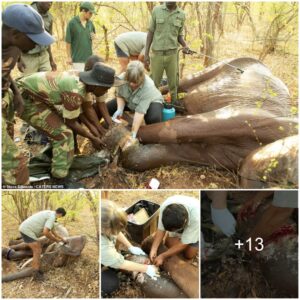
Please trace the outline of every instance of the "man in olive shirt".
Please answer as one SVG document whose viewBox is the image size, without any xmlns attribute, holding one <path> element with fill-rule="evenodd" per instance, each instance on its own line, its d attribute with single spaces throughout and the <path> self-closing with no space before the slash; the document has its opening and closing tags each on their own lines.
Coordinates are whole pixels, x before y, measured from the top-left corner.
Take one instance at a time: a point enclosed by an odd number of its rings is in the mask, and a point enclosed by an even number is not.
<svg viewBox="0 0 300 300">
<path fill-rule="evenodd" d="M 57 67 L 51 52 L 51 46 L 43 46 L 37 45 L 36 47 L 27 53 L 23 53 L 20 61 L 18 65 L 19 70 L 26 76 L 36 72 L 51 71 L 56 71 Z M 52 2 L 34 2 L 30 5 L 41 15 L 44 23 L 45 29 L 48 33 L 52 34 L 53 20 L 53 16 L 49 11 L 52 5 Z"/>
<path fill-rule="evenodd" d="M 85 70 L 84 69 L 84 65 L 86 61 L 92 54 L 92 41 L 95 35 L 95 29 L 94 25 L 90 19 L 95 12 L 93 4 L 90 2 L 82 2 L 80 5 L 80 12 L 79 16 L 73 17 L 68 24 L 66 32 L 66 39 L 65 39 L 67 47 L 68 64 L 72 65 L 74 69 L 81 71 Z"/>
<path fill-rule="evenodd" d="M 189 53 L 190 50 L 187 46 L 183 36 L 183 30 L 185 19 L 185 14 L 176 4 L 176 2 L 166 2 L 165 4 L 157 6 L 153 9 L 147 39 L 145 54 L 145 67 L 147 68 L 151 67 L 151 76 L 156 86 L 159 86 L 164 72 L 165 70 L 167 76 L 169 89 L 170 89 L 172 104 L 177 100 L 178 72 L 178 47 L 179 43 L 183 48 L 183 53 Z M 150 49 L 152 45 L 152 51 L 151 60 L 149 55 Z"/>
<path fill-rule="evenodd" d="M 59 236 L 54 230 L 54 224 L 57 218 L 65 217 L 66 213 L 65 208 L 58 208 L 54 211 L 47 210 L 41 211 L 33 215 L 22 222 L 19 228 L 20 233 L 25 243 L 27 243 L 33 253 L 32 267 L 34 270 L 34 278 L 37 280 L 43 280 L 43 274 L 40 270 L 40 256 L 42 252 L 42 248 L 41 244 L 38 239 L 40 237 L 44 235 L 51 240 L 57 242 L 61 242 L 66 243 L 65 239 Z"/>
</svg>

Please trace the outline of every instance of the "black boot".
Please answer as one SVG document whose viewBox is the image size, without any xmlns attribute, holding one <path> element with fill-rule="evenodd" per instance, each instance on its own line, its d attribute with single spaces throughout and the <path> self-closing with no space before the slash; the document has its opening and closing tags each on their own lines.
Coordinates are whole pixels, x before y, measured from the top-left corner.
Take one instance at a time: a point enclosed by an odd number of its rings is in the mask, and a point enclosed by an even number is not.
<svg viewBox="0 0 300 300">
<path fill-rule="evenodd" d="M 35 270 L 33 273 L 33 280 L 36 281 L 41 282 L 45 280 L 45 278 L 44 273 L 40 270 Z"/>
</svg>

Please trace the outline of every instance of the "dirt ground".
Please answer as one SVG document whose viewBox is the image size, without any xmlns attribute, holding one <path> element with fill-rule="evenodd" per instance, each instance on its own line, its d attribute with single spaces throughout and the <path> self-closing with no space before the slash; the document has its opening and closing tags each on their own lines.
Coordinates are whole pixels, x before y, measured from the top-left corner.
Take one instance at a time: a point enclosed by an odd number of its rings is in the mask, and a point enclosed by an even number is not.
<svg viewBox="0 0 300 300">
<path fill-rule="evenodd" d="M 130 206 L 140 200 L 147 200 L 158 204 L 162 204 L 168 197 L 175 195 L 183 195 L 193 197 L 199 199 L 199 191 L 193 190 L 189 190 L 159 191 L 155 191 L 149 190 L 145 191 L 141 190 L 137 191 L 113 191 L 102 191 L 101 195 L 101 199 L 108 199 L 116 203 L 124 209 Z M 120 289 L 109 296 L 108 298 L 145 298 L 140 288 L 130 275 L 122 272 L 118 272 L 118 276 L 120 281 Z M 198 256 L 188 262 L 198 268 L 199 266 L 199 258 Z"/>
<path fill-rule="evenodd" d="M 87 243 L 79 258 L 71 265 L 60 268 L 53 269 L 45 273 L 46 280 L 43 282 L 35 282 L 30 278 L 26 278 L 19 280 L 2 284 L 2 297 L 5 298 L 99 298 L 99 264 L 98 259 L 99 257 L 97 244 L 95 241 L 95 226 L 93 220 L 92 214 L 87 206 L 84 206 L 75 221 L 66 225 L 70 235 L 87 235 Z M 9 240 L 18 236 L 18 225 L 4 210 L 2 213 L 2 245 L 7 246 Z M 10 261 L 10 270 L 16 269 L 16 263 Z"/>
</svg>

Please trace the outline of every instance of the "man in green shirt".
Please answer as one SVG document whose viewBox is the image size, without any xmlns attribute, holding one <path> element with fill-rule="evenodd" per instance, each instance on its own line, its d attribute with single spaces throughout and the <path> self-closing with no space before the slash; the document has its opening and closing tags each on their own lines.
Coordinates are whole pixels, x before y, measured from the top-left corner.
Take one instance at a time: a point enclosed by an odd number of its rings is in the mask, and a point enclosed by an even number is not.
<svg viewBox="0 0 300 300">
<path fill-rule="evenodd" d="M 82 2 L 80 5 L 80 12 L 79 16 L 73 17 L 68 24 L 66 32 L 66 38 L 65 38 L 67 49 L 68 60 L 68 64 L 73 65 L 73 68 L 80 71 L 84 71 L 84 65 L 86 61 L 92 54 L 92 41 L 95 36 L 95 29 L 94 25 L 90 19 L 95 12 L 93 4 L 90 2 Z"/>
<path fill-rule="evenodd" d="M 148 33 L 145 54 L 145 67 L 147 68 L 151 67 L 151 76 L 156 86 L 159 87 L 164 72 L 165 70 L 167 76 L 169 89 L 170 89 L 172 104 L 177 100 L 178 72 L 178 47 L 179 43 L 183 48 L 183 53 L 189 53 L 190 50 L 187 45 L 183 37 L 183 31 L 185 19 L 185 13 L 176 4 L 176 2 L 165 2 L 165 4 L 157 6 L 153 9 Z M 152 50 L 151 59 L 149 55 L 150 46 Z"/>
<path fill-rule="evenodd" d="M 79 76 L 74 73 L 68 72 L 41 72 L 30 75 L 19 80 L 19 84 L 22 91 L 22 95 L 25 103 L 24 112 L 20 117 L 35 128 L 45 133 L 52 140 L 53 154 L 51 172 L 53 177 L 66 184 L 63 179 L 67 176 L 74 156 L 74 139 L 72 130 L 78 134 L 91 140 L 96 149 L 100 149 L 103 145 L 101 139 L 83 128 L 77 119 L 83 109 L 86 115 L 95 126 L 100 126 L 96 114 L 92 108 L 92 104 L 87 103 L 91 98 L 86 95 L 91 93 L 98 97 L 104 95 L 109 88 L 120 83 L 115 78 L 115 72 L 112 68 L 100 63 L 96 63 L 91 71 L 83 72 L 79 72 Z"/>
<path fill-rule="evenodd" d="M 40 242 L 38 238 L 44 235 L 49 239 L 56 242 L 61 242 L 65 243 L 66 241 L 63 237 L 59 236 L 54 230 L 54 224 L 57 218 L 65 217 L 66 213 L 65 209 L 61 207 L 56 209 L 55 211 L 46 210 L 36 213 L 22 222 L 19 228 L 20 233 L 25 243 L 29 246 L 33 253 L 32 266 L 34 270 L 34 274 L 33 275 L 35 280 L 43 280 L 43 274 L 40 268 L 40 258 L 42 251 L 42 247 Z"/>
<path fill-rule="evenodd" d="M 56 71 L 57 67 L 51 52 L 51 46 L 43 46 L 37 45 L 35 48 L 27 53 L 23 53 L 20 61 L 18 65 L 19 70 L 26 76 L 36 72 L 51 71 Z M 53 21 L 53 17 L 49 11 L 52 5 L 52 2 L 34 2 L 30 5 L 41 15 L 44 23 L 45 29 L 48 33 L 52 34 Z"/>
</svg>

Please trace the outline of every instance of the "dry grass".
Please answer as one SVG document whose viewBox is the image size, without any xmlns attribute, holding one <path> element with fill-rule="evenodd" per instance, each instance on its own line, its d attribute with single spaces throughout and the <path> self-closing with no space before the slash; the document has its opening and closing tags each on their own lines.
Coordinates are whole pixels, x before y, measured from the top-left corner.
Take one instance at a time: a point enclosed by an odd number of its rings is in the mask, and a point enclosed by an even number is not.
<svg viewBox="0 0 300 300">
<path fill-rule="evenodd" d="M 2 297 L 5 298 L 99 298 L 99 276 L 98 247 L 93 237 L 95 236 L 95 227 L 92 215 L 87 205 L 80 212 L 77 219 L 66 226 L 70 235 L 79 235 L 83 234 L 87 236 L 87 243 L 81 255 L 73 264 L 60 268 L 53 269 L 45 273 L 46 280 L 42 283 L 32 281 L 32 277 L 2 284 Z M 2 215 L 2 245 L 6 246 L 11 238 L 18 236 L 18 224 L 13 220 L 3 210 Z M 9 262 L 14 265 L 11 269 L 16 266 L 15 262 Z"/>
</svg>

